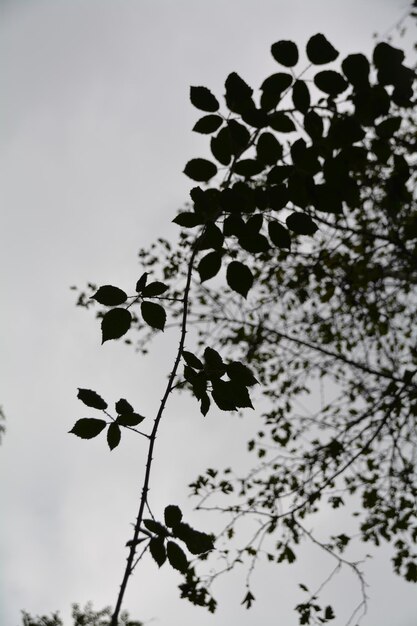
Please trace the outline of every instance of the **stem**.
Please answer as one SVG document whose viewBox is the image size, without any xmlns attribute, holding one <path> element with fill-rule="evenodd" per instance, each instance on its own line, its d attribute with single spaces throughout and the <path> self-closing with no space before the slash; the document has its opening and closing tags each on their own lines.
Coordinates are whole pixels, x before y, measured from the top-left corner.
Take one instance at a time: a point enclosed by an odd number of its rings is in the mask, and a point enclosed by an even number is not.
<svg viewBox="0 0 417 626">
<path fill-rule="evenodd" d="M 111 620 L 111 626 L 118 626 L 118 619 L 129 578 L 133 571 L 138 539 L 142 524 L 144 511 L 147 501 L 153 456 L 154 447 L 158 429 L 166 404 L 168 397 L 174 386 L 174 382 L 179 365 L 185 341 L 189 300 L 189 295 L 194 261 L 198 248 L 198 243 L 204 231 L 204 229 L 194 243 L 190 259 L 188 263 L 187 276 L 184 294 L 184 304 L 182 318 L 179 344 L 173 367 L 162 399 L 155 419 L 152 431 L 149 437 L 149 443 L 144 477 L 139 508 L 134 528 L 134 532 L 116 604 Z"/>
</svg>

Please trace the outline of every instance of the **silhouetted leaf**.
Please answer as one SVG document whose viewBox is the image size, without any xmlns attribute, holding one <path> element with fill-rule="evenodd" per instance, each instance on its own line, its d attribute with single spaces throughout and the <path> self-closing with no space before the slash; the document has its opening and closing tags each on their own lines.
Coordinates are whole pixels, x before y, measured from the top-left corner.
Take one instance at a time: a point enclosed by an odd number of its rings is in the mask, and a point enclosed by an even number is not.
<svg viewBox="0 0 417 626">
<path fill-rule="evenodd" d="M 115 408 L 116 412 L 120 415 L 124 414 L 133 413 L 134 411 L 133 407 L 125 399 L 121 399 L 115 403 Z"/>
<path fill-rule="evenodd" d="M 153 537 L 149 543 L 149 548 L 151 555 L 159 567 L 163 565 L 166 559 L 166 550 L 165 546 L 164 539 L 159 537 Z"/>
<path fill-rule="evenodd" d="M 198 270 L 200 276 L 201 282 L 203 282 L 215 276 L 219 271 L 221 267 L 222 257 L 222 253 L 218 251 L 214 251 L 209 253 L 200 260 L 197 270 Z"/>
<path fill-rule="evenodd" d="M 151 283 L 150 283 L 143 289 L 142 294 L 143 297 L 151 297 L 158 296 L 166 292 L 168 288 L 169 287 L 161 282 L 156 281 Z"/>
<path fill-rule="evenodd" d="M 203 365 L 202 363 L 193 353 L 183 350 L 182 355 L 186 363 L 191 367 L 197 369 L 203 369 Z"/>
<path fill-rule="evenodd" d="M 313 235 L 318 228 L 317 226 L 310 217 L 310 216 L 305 213 L 299 212 L 295 212 L 286 217 L 286 223 L 289 229 L 298 234 L 305 235 Z"/>
<path fill-rule="evenodd" d="M 142 422 L 146 418 L 134 412 L 132 413 L 128 413 L 123 413 L 119 415 L 116 420 L 117 423 L 122 426 L 128 426 L 132 427 L 136 426 Z"/>
<path fill-rule="evenodd" d="M 98 419 L 94 418 L 83 418 L 78 420 L 73 427 L 69 432 L 81 438 L 86 439 L 90 439 L 95 437 L 101 433 L 106 426 L 105 420 Z"/>
<path fill-rule="evenodd" d="M 227 267 L 226 276 L 227 282 L 230 288 L 240 294 L 245 298 L 253 283 L 253 275 L 248 266 L 237 261 L 231 261 Z"/>
<path fill-rule="evenodd" d="M 274 165 L 282 156 L 283 149 L 281 145 L 273 134 L 268 132 L 265 132 L 260 135 L 256 146 L 257 154 L 257 158 L 259 162 L 265 164 L 270 165 Z"/>
<path fill-rule="evenodd" d="M 324 128 L 323 121 L 321 117 L 314 111 L 310 111 L 305 114 L 304 120 L 304 127 L 309 136 L 314 140 L 322 137 Z"/>
<path fill-rule="evenodd" d="M 136 291 L 139 293 L 141 293 L 145 286 L 146 286 L 147 282 L 148 273 L 146 272 L 142 274 L 142 275 L 138 280 L 136 284 Z"/>
<path fill-rule="evenodd" d="M 166 527 L 159 522 L 155 520 L 151 519 L 145 519 L 144 521 L 143 519 L 143 524 L 148 531 L 161 537 L 165 537 L 168 536 L 169 532 Z"/>
<path fill-rule="evenodd" d="M 205 159 L 200 158 L 196 158 L 189 161 L 186 165 L 184 172 L 187 176 L 196 181 L 200 181 L 205 182 L 211 179 L 217 172 L 217 168 L 215 164 Z"/>
<path fill-rule="evenodd" d="M 229 165 L 232 155 L 232 150 L 230 132 L 228 127 L 226 127 L 221 129 L 217 136 L 211 138 L 210 145 L 211 151 L 214 157 L 223 165 Z"/>
<path fill-rule="evenodd" d="M 195 213 L 189 212 L 182 212 L 173 219 L 172 221 L 182 227 L 187 228 L 192 228 L 201 224 L 202 222 L 201 217 Z"/>
<path fill-rule="evenodd" d="M 293 121 L 284 113 L 280 112 L 276 112 L 269 115 L 269 126 L 278 132 L 286 133 L 295 131 L 296 129 Z"/>
<path fill-rule="evenodd" d="M 227 121 L 227 130 L 229 133 L 231 150 L 233 154 L 240 154 L 243 150 L 247 148 L 250 140 L 250 133 L 248 129 L 242 124 L 235 120 L 232 119 Z"/>
<path fill-rule="evenodd" d="M 381 138 L 389 138 L 393 136 L 399 129 L 401 125 L 402 118 L 398 116 L 392 117 L 385 120 L 378 124 L 375 129 L 377 135 Z"/>
<path fill-rule="evenodd" d="M 206 224 L 205 228 L 200 238 L 196 244 L 199 250 L 214 248 L 214 249 L 221 250 L 223 245 L 224 240 L 224 236 L 222 232 L 219 227 L 211 222 Z"/>
<path fill-rule="evenodd" d="M 241 77 L 237 73 L 233 72 L 227 77 L 225 84 L 226 92 L 226 103 L 229 109 L 234 112 L 239 113 L 253 104 L 251 98 L 253 91 Z"/>
<path fill-rule="evenodd" d="M 183 541 L 186 545 L 188 550 L 194 555 L 203 553 L 213 549 L 213 538 L 207 534 L 194 529 L 186 523 L 181 522 L 173 526 L 173 533 L 175 537 Z"/>
<path fill-rule="evenodd" d="M 107 440 L 110 450 L 112 450 L 119 445 L 121 437 L 121 433 L 120 428 L 116 422 L 114 422 L 109 425 L 107 433 Z"/>
<path fill-rule="evenodd" d="M 306 113 L 308 111 L 310 104 L 310 93 L 308 87 L 304 81 L 300 80 L 296 80 L 293 86 L 292 91 L 292 97 L 293 103 L 295 108 L 302 113 Z"/>
<path fill-rule="evenodd" d="M 214 132 L 219 129 L 223 122 L 223 120 L 220 116 L 216 115 L 207 115 L 198 120 L 194 126 L 192 130 L 201 134 L 210 134 Z"/>
<path fill-rule="evenodd" d="M 208 88 L 201 86 L 192 86 L 190 89 L 190 99 L 193 105 L 197 108 L 204 111 L 211 112 L 216 112 L 219 108 L 219 103 L 216 98 L 211 92 Z"/>
<path fill-rule="evenodd" d="M 334 61 L 338 57 L 339 53 L 326 38 L 323 34 L 318 34 L 311 37 L 308 42 L 306 48 L 307 56 L 311 63 L 318 65 L 325 64 Z"/>
<path fill-rule="evenodd" d="M 240 362 L 235 361 L 230 363 L 226 366 L 226 370 L 227 374 L 231 380 L 239 383 L 246 386 L 252 386 L 258 383 L 251 370 Z"/>
<path fill-rule="evenodd" d="M 263 110 L 268 111 L 275 108 L 281 100 L 284 92 L 290 87 L 293 81 L 293 77 L 287 73 L 275 73 L 265 79 L 261 86 L 262 93 L 260 102 Z"/>
<path fill-rule="evenodd" d="M 241 604 L 246 606 L 247 609 L 250 609 L 252 605 L 255 598 L 251 592 L 249 591 L 248 591 L 243 600 L 241 603 Z"/>
<path fill-rule="evenodd" d="M 332 97 L 334 97 L 338 95 L 347 89 L 348 85 L 347 81 L 343 77 L 342 75 L 335 71 L 331 70 L 326 70 L 317 73 L 314 78 L 314 82 L 317 87 L 322 91 L 328 94 Z"/>
<path fill-rule="evenodd" d="M 160 305 L 152 302 L 146 301 L 141 302 L 141 312 L 143 320 L 150 326 L 155 329 L 164 330 L 166 319 L 166 314 L 165 309 Z"/>
<path fill-rule="evenodd" d="M 95 391 L 87 389 L 78 388 L 77 398 L 81 400 L 85 405 L 99 410 L 105 410 L 108 405 Z"/>
<path fill-rule="evenodd" d="M 124 303 L 127 299 L 127 294 L 122 290 L 116 287 L 110 285 L 106 285 L 99 288 L 97 292 L 91 297 L 101 304 L 108 306 L 116 306 Z"/>
<path fill-rule="evenodd" d="M 169 505 L 164 509 L 164 514 L 165 524 L 169 527 L 173 527 L 181 522 L 182 517 L 182 513 L 179 507 L 175 505 Z"/>
<path fill-rule="evenodd" d="M 208 394 L 205 392 L 203 392 L 200 397 L 200 410 L 204 417 L 208 412 L 210 407 L 210 400 Z"/>
<path fill-rule="evenodd" d="M 249 178 L 258 174 L 262 172 L 265 167 L 262 163 L 255 159 L 251 159 L 242 159 L 235 164 L 233 171 L 237 174 Z"/>
<path fill-rule="evenodd" d="M 368 59 L 362 54 L 350 54 L 342 61 L 342 69 L 349 82 L 357 89 L 363 89 L 369 87 L 369 77 L 370 65 Z"/>
<path fill-rule="evenodd" d="M 288 67 L 292 67 L 296 65 L 299 59 L 299 55 L 297 46 L 294 42 L 286 40 L 281 40 L 271 45 L 271 53 L 275 60 L 282 65 Z"/>
<path fill-rule="evenodd" d="M 289 233 L 287 229 L 277 221 L 270 221 L 268 224 L 268 233 L 271 240 L 273 244 L 281 248 L 291 249 L 291 238 Z"/>
<path fill-rule="evenodd" d="M 182 573 L 186 572 L 188 568 L 188 561 L 186 556 L 182 549 L 173 541 L 168 541 L 167 546 L 167 553 L 168 559 L 172 567 Z"/>
<path fill-rule="evenodd" d="M 385 69 L 387 68 L 398 69 L 401 65 L 404 60 L 405 56 L 403 51 L 390 45 L 389 43 L 385 42 L 379 42 L 375 47 L 373 53 L 373 62 L 377 69 Z"/>
<path fill-rule="evenodd" d="M 130 329 L 132 318 L 130 311 L 123 308 L 115 308 L 106 313 L 103 317 L 101 322 L 102 338 L 102 343 L 112 339 L 117 339 L 123 336 Z"/>
</svg>

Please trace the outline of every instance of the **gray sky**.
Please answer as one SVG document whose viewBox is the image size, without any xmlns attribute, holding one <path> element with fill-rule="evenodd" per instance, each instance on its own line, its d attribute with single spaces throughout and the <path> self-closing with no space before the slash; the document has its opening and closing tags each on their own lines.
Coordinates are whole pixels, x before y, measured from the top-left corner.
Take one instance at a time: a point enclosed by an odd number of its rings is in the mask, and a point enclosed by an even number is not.
<svg viewBox="0 0 417 626">
<path fill-rule="evenodd" d="M 404 0 L 210 0 L 70 1 L 0 0 L 0 154 L 1 240 L 0 252 L 2 308 L 0 399 L 7 416 L 7 433 L 0 451 L 0 472 L 2 507 L 0 540 L 1 578 L 0 625 L 18 626 L 20 609 L 43 613 L 58 609 L 68 616 L 70 603 L 93 600 L 96 607 L 113 604 L 125 557 L 124 547 L 134 517 L 143 450 L 140 442 L 128 438 L 110 455 L 103 441 L 85 442 L 66 434 L 76 419 L 87 416 L 76 396 L 77 387 L 95 388 L 110 402 L 126 396 L 145 416 L 154 414 L 174 352 L 175 338 L 165 337 L 155 342 L 153 355 L 145 360 L 115 341 L 101 347 L 97 320 L 74 307 L 74 294 L 68 286 L 92 280 L 100 284 L 115 284 L 131 292 L 140 272 L 136 258 L 137 250 L 159 236 L 174 236 L 177 228 L 169 223 L 187 197 L 191 182 L 181 173 L 189 158 L 208 155 L 208 140 L 191 132 L 199 113 L 189 104 L 189 85 L 205 85 L 221 96 L 226 75 L 235 70 L 254 87 L 277 68 L 268 50 L 273 41 L 291 38 L 303 45 L 311 35 L 323 31 L 342 53 L 371 50 L 373 31 L 383 32 L 399 19 L 408 5 Z M 126 606 L 138 618 L 172 626 L 239 624 L 297 624 L 291 609 L 301 598 L 296 589 L 298 581 L 323 577 L 332 565 L 307 548 L 304 560 L 292 568 L 262 567 L 255 577 L 254 591 L 259 601 L 250 612 L 239 605 L 244 594 L 244 573 L 238 573 L 219 587 L 220 609 L 214 617 L 178 598 L 176 573 L 147 562 L 130 583 Z M 213 412 L 203 421 L 190 400 L 173 399 L 160 435 L 151 495 L 156 513 L 169 503 L 179 503 L 201 527 L 211 528 L 212 520 L 192 514 L 186 486 L 206 466 L 230 462 L 230 447 L 239 436 L 244 442 L 255 418 L 241 420 Z M 416 589 L 390 574 L 389 552 L 384 551 L 366 566 L 371 604 L 365 626 L 415 626 Z M 346 614 L 357 596 L 355 584 L 344 578 L 331 588 Z M 319 518 L 324 531 L 329 523 L 325 514 Z"/>
</svg>

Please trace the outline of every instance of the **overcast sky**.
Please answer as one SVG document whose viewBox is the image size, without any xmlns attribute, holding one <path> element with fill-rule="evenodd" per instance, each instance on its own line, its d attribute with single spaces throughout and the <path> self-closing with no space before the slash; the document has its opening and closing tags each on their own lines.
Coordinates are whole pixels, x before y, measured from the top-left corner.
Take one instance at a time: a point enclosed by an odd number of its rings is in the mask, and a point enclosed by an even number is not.
<svg viewBox="0 0 417 626">
<path fill-rule="evenodd" d="M 87 416 L 76 396 L 77 387 L 94 388 L 110 402 L 125 396 L 145 415 L 154 415 L 170 366 L 175 344 L 169 338 L 157 341 L 153 355 L 146 360 L 116 341 L 100 346 L 99 326 L 93 316 L 75 308 L 70 285 L 115 284 L 131 292 L 140 272 L 136 251 L 159 236 L 175 236 L 171 218 L 187 198 L 191 182 L 181 173 L 189 158 L 207 155 L 208 140 L 190 132 L 198 116 L 189 101 L 189 85 L 205 85 L 221 96 L 226 75 L 235 70 L 254 87 L 277 68 L 268 50 L 275 40 L 292 38 L 303 46 L 311 35 L 323 31 L 342 53 L 372 50 L 372 33 L 382 33 L 394 25 L 408 7 L 406 0 L 118 0 L 0 0 L 0 126 L 1 270 L 0 401 L 7 416 L 7 433 L 0 450 L 1 514 L 0 550 L 1 568 L 0 626 L 18 626 L 21 608 L 37 614 L 58 609 L 67 617 L 71 602 L 93 600 L 97 608 L 114 603 L 125 559 L 124 546 L 135 514 L 144 448 L 136 440 L 127 438 L 111 455 L 103 441 L 85 442 L 67 434 L 76 419 Z M 249 613 L 240 604 L 244 594 L 244 575 L 239 573 L 219 588 L 220 610 L 214 617 L 178 598 L 176 573 L 148 562 L 130 584 L 126 605 L 134 617 L 165 626 L 200 626 L 297 624 L 291 609 L 301 599 L 296 584 L 307 577 L 318 582 L 332 565 L 307 548 L 304 560 L 293 568 L 263 568 L 255 576 L 254 592 L 259 601 Z M 186 486 L 205 466 L 230 462 L 231 441 L 245 440 L 253 422 L 213 412 L 203 421 L 191 401 L 173 399 L 158 442 L 151 496 L 157 514 L 169 503 L 179 503 L 193 520 Z M 417 610 L 416 589 L 393 576 L 386 550 L 367 565 L 371 603 L 365 626 L 414 626 Z M 358 596 L 356 584 L 344 578 L 331 589 L 346 614 Z M 211 520 L 200 516 L 197 524 L 210 530 Z"/>
</svg>

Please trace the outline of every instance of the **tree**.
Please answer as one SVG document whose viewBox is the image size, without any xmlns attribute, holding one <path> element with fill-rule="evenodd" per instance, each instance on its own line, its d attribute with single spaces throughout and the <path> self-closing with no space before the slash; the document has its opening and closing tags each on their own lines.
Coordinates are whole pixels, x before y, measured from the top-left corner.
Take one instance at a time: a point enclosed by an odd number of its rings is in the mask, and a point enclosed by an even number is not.
<svg viewBox="0 0 417 626">
<path fill-rule="evenodd" d="M 258 559 L 293 563 L 304 539 L 318 544 L 336 559 L 336 571 L 343 565 L 351 568 L 362 582 L 363 598 L 355 611 L 366 607 L 363 574 L 358 564 L 345 557 L 353 532 L 343 529 L 322 541 L 305 522 L 325 503 L 337 511 L 352 498 L 358 505 L 357 532 L 363 542 L 389 542 L 394 549 L 393 569 L 410 582 L 417 582 L 416 441 L 417 392 L 416 301 L 417 234 L 414 91 L 415 71 L 404 64 L 404 52 L 383 41 L 376 45 L 370 62 L 364 54 L 350 54 L 339 64 L 339 53 L 323 34 L 310 37 L 306 47 L 307 64 L 298 69 L 300 49 L 293 41 L 278 41 L 270 49 L 280 71 L 262 81 L 260 98 L 244 80 L 234 72 L 227 76 L 224 114 L 217 97 L 205 86 L 190 87 L 191 103 L 204 113 L 192 130 L 210 137 L 212 159 L 196 158 L 187 163 L 184 173 L 198 184 L 190 191 L 191 204 L 173 220 L 182 228 L 177 246 L 163 240 L 139 254 L 143 270 L 132 296 L 110 284 L 79 293 L 78 305 L 100 304 L 102 343 L 139 331 L 139 349 L 146 350 L 151 337 L 169 323 L 179 326 L 179 345 L 164 394 L 151 428 L 143 430 L 143 418 L 125 398 L 116 401 L 114 413 L 98 392 L 81 388 L 77 395 L 85 405 L 102 412 L 104 416 L 79 419 L 70 432 L 87 440 L 106 432 L 109 449 L 117 447 L 126 429 L 148 439 L 141 496 L 125 569 L 111 624 L 116 626 L 126 586 L 139 560 L 148 550 L 160 568 L 166 561 L 184 575 L 180 595 L 214 612 L 216 605 L 209 586 L 218 574 L 202 575 L 198 561 L 210 559 L 210 552 L 223 555 L 226 571 L 246 559 L 250 572 L 243 602 L 249 609 L 256 596 L 250 584 L 250 574 Z M 148 498 L 155 442 L 169 396 L 174 389 L 192 392 L 204 417 L 213 406 L 225 412 L 251 409 L 259 387 L 262 416 L 247 447 L 255 456 L 253 468 L 246 476 L 236 476 L 232 468 L 208 470 L 194 480 L 190 488 L 199 499 L 198 507 L 222 512 L 227 517 L 224 532 L 216 538 L 185 523 L 180 508 L 170 503 L 155 520 Z M 323 623 L 335 618 L 334 608 L 319 605 L 318 595 L 302 583 L 307 599 L 296 607 L 301 624 Z M 241 542 L 236 527 L 241 518 L 254 520 L 253 535 Z M 308 410 L 297 408 L 310 395 Z M 194 328 L 195 349 L 187 334 Z"/>
</svg>

